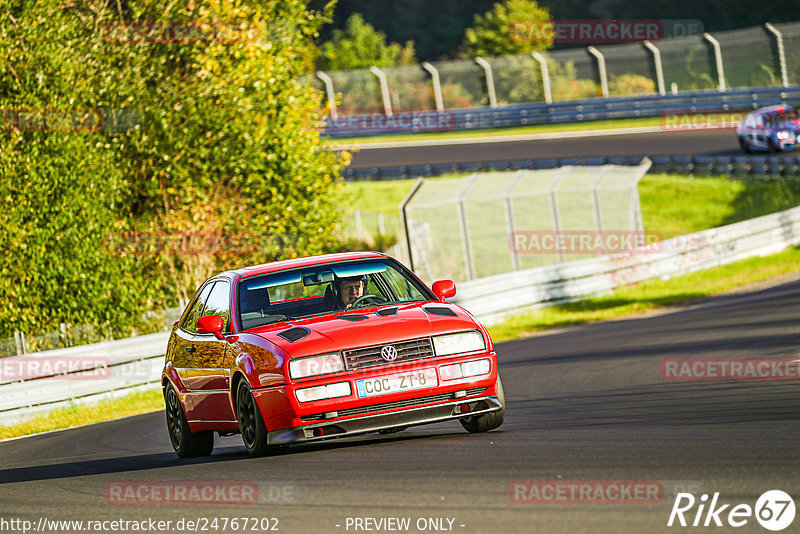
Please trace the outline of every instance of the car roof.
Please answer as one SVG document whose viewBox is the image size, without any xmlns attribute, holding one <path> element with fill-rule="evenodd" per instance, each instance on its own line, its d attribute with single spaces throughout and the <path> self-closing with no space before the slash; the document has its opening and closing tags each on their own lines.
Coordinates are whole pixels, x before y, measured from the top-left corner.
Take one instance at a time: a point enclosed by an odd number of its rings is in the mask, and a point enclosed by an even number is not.
<svg viewBox="0 0 800 534">
<path fill-rule="evenodd" d="M 784 105 L 773 105 L 762 108 L 756 110 L 751 113 L 755 115 L 777 113 L 792 112 L 796 110 L 792 106 Z"/>
<path fill-rule="evenodd" d="M 384 258 L 389 256 L 376 252 L 347 252 L 345 253 L 337 253 L 281 260 L 263 264 L 244 267 L 227 271 L 216 276 L 226 276 L 230 278 L 241 278 L 295 268 L 299 268 L 311 266 L 350 260 Z"/>
</svg>

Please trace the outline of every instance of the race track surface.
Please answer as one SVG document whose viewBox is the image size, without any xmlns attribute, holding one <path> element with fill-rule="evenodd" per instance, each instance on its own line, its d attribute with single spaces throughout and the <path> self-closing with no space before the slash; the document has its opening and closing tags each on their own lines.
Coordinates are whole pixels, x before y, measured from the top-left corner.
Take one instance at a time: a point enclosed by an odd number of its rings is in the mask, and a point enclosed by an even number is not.
<svg viewBox="0 0 800 534">
<path fill-rule="evenodd" d="M 719 492 L 721 502 L 754 506 L 758 496 L 771 488 L 786 491 L 800 503 L 800 381 L 673 382 L 661 380 L 660 361 L 670 357 L 800 357 L 800 282 L 755 292 L 717 298 L 668 315 L 590 325 L 497 346 L 509 409 L 505 423 L 498 431 L 470 436 L 456 423 L 418 427 L 388 436 L 375 435 L 296 447 L 270 457 L 249 459 L 238 436 L 218 439 L 213 457 L 182 462 L 172 453 L 161 412 L 59 432 L 0 443 L 0 519 L 53 520 L 141 520 L 147 517 L 172 521 L 237 517 L 275 517 L 281 533 L 354 532 L 434 532 L 432 524 L 459 533 L 612 533 L 698 531 L 692 528 L 666 527 L 676 491 Z M 665 495 L 655 503 L 617 502 L 605 504 L 512 502 L 509 492 L 515 481 L 640 481 L 662 485 Z M 259 486 L 258 503 L 246 504 L 124 505 L 104 498 L 104 492 L 125 482 L 165 485 L 190 481 L 233 482 Z M 354 528 L 353 518 L 410 518 L 408 530 Z M 752 518 L 735 532 L 767 532 Z M 418 530 L 418 520 L 445 518 Z M 718 532 L 734 531 L 728 525 L 698 530 Z M 786 532 L 798 531 L 800 516 Z M 693 520 L 696 507 L 686 517 Z"/>
<path fill-rule="evenodd" d="M 366 168 L 378 166 L 391 166 L 460 163 L 464 162 L 579 157 L 661 155 L 742 155 L 734 129 L 716 129 L 669 132 L 602 135 L 591 137 L 566 137 L 559 139 L 543 139 L 503 142 L 451 144 L 439 146 L 416 146 L 389 148 L 367 148 L 353 153 L 352 168 Z"/>
</svg>

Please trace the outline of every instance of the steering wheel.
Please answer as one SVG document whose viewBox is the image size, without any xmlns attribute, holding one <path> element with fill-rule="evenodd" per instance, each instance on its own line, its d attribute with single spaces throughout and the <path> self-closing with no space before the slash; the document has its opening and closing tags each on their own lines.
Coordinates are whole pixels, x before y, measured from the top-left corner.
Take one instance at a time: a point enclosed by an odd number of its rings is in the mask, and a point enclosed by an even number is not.
<svg viewBox="0 0 800 534">
<path fill-rule="evenodd" d="M 362 304 L 369 303 L 381 304 L 388 301 L 382 295 L 372 294 L 365 294 L 355 299 L 350 305 L 350 309 L 362 306 Z"/>
</svg>

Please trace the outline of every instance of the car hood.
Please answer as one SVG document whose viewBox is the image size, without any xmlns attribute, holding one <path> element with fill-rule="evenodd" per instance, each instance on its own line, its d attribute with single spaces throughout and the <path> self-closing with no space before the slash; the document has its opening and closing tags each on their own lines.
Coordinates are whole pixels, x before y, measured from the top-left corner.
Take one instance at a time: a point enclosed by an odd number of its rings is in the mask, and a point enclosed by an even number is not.
<svg viewBox="0 0 800 534">
<path fill-rule="evenodd" d="M 252 329 L 247 332 L 258 335 L 282 348 L 292 357 L 312 355 L 352 348 L 384 344 L 403 340 L 427 337 L 434 335 L 478 328 L 474 319 L 458 306 L 442 302 L 425 302 L 363 309 L 283 322 Z M 375 312 L 385 313 L 396 307 L 396 314 L 379 315 Z M 307 329 L 308 333 L 301 330 L 288 332 L 296 328 Z M 348 320 L 341 317 L 356 318 L 361 320 Z"/>
</svg>

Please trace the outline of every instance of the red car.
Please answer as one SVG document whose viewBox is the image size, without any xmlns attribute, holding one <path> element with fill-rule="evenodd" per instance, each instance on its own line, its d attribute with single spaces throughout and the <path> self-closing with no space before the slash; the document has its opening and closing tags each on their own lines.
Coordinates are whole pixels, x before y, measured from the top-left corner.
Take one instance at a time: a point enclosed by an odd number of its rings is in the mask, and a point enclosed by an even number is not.
<svg viewBox="0 0 800 534">
<path fill-rule="evenodd" d="M 487 332 L 468 311 L 444 300 L 457 292 L 453 281 L 436 281 L 430 289 L 397 260 L 377 252 L 335 254 L 282 261 L 224 272 L 205 282 L 171 331 L 162 378 L 168 429 L 172 444 L 179 457 L 203 456 L 213 452 L 213 431 L 223 435 L 240 433 L 250 454 L 262 455 L 271 447 L 373 432 L 393 432 L 409 426 L 456 419 L 470 432 L 483 432 L 499 427 L 504 420 L 505 402 L 493 344 Z"/>
</svg>

